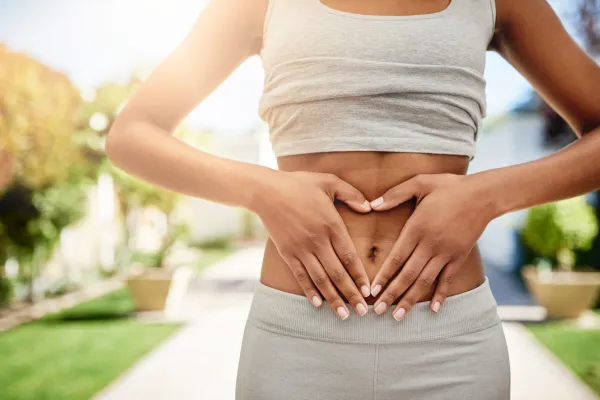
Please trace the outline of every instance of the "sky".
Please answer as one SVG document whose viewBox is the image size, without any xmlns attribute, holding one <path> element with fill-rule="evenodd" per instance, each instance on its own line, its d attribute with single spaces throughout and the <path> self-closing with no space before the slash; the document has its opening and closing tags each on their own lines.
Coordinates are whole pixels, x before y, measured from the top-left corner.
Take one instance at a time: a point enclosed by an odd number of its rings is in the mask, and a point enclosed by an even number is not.
<svg viewBox="0 0 600 400">
<path fill-rule="evenodd" d="M 135 68 L 150 68 L 160 62 L 183 38 L 208 0 L 0 0 L 0 40 L 13 50 L 24 52 L 56 70 L 66 73 L 76 86 L 85 91 L 108 81 L 126 81 Z M 231 77 L 195 110 L 188 120 L 195 127 L 226 132 L 239 132 L 251 129 L 260 123 L 258 105 L 264 76 L 260 59 L 255 56 L 240 66 Z M 502 114 L 523 97 L 529 87 L 527 81 L 496 53 L 488 53 L 485 77 L 487 81 L 488 116 Z"/>
</svg>

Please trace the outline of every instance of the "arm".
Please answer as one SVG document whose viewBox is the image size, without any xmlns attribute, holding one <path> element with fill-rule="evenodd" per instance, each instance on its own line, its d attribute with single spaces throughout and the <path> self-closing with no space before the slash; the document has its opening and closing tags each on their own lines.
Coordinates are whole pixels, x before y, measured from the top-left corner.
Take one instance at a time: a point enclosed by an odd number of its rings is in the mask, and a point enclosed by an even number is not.
<svg viewBox="0 0 600 400">
<path fill-rule="evenodd" d="M 107 152 L 112 162 L 123 170 L 164 188 L 228 205 L 247 208 L 260 216 L 280 253 L 292 270 L 308 298 L 319 307 L 322 294 L 330 305 L 344 319 L 348 311 L 336 288 L 355 306 L 366 304 L 356 286 L 368 288 L 368 278 L 344 225 L 333 204 L 334 198 L 345 202 L 357 212 L 368 212 L 370 208 L 363 195 L 353 187 L 329 174 L 290 173 L 220 158 L 197 150 L 173 137 L 172 133 L 184 117 L 216 88 L 243 60 L 258 53 L 262 40 L 262 33 L 267 0 L 213 0 L 206 7 L 187 37 L 151 75 L 122 111 L 112 127 L 107 140 Z"/>
<path fill-rule="evenodd" d="M 600 67 L 570 37 L 549 5 L 543 0 L 522 2 L 504 0 L 498 9 L 499 17 L 498 33 L 492 45 L 494 50 L 500 54 L 527 78 L 548 103 L 568 122 L 579 138 L 575 143 L 552 155 L 536 161 L 507 168 L 492 170 L 473 175 L 480 182 L 488 181 L 496 216 L 513 211 L 590 192 L 600 187 Z M 528 191 L 518 190 L 526 186 Z"/>
<path fill-rule="evenodd" d="M 535 161 L 465 176 L 447 174 L 418 176 L 394 188 L 372 203 L 374 210 L 386 210 L 412 198 L 417 197 L 417 207 L 404 228 L 392 252 L 373 281 L 373 287 L 384 284 L 402 267 L 400 272 L 387 287 L 378 301 L 388 304 L 404 294 L 393 315 L 400 320 L 410 309 L 438 280 L 431 308 L 437 312 L 443 304 L 456 271 L 460 268 L 488 223 L 504 213 L 583 194 L 600 187 L 600 68 L 570 37 L 549 5 L 543 0 L 496 0 L 498 15 L 492 49 L 497 51 L 528 79 L 543 97 L 570 125 L 580 138 L 575 143 L 552 155 Z"/>
</svg>

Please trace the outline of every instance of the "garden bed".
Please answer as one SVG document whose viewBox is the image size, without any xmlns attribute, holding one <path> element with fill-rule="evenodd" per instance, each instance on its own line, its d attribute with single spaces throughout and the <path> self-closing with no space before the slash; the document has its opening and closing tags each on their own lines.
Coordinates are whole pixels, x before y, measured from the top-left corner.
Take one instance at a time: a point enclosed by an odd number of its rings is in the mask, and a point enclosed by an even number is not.
<svg viewBox="0 0 600 400">
<path fill-rule="evenodd" d="M 45 299 L 33 304 L 25 302 L 20 302 L 0 310 L 0 332 L 11 329 L 21 324 L 29 322 L 40 318 L 49 313 L 72 307 L 80 303 L 113 291 L 123 286 L 122 279 L 124 278 L 120 277 L 98 282 L 73 292 L 68 293 L 52 298 Z"/>
</svg>

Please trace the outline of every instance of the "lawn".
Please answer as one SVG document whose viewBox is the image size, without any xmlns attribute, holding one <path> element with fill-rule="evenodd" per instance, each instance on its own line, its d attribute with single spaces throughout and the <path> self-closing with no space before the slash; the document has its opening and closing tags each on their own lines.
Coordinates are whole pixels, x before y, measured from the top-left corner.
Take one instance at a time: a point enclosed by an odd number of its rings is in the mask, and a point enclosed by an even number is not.
<svg viewBox="0 0 600 400">
<path fill-rule="evenodd" d="M 68 310 L 16 328 L 0 335 L 0 397 L 4 400 L 88 399 L 131 366 L 142 356 L 178 329 L 178 325 L 153 325 L 141 324 L 127 318 L 133 310 L 133 304 L 126 290 L 122 289 Z"/>
<path fill-rule="evenodd" d="M 588 330 L 580 329 L 566 322 L 550 322 L 552 323 L 537 324 L 528 326 L 532 333 L 584 381 L 600 396 L 600 330 Z"/>
<path fill-rule="evenodd" d="M 133 302 L 126 289 L 121 289 L 64 311 L 0 334 L 0 400 L 87 400 L 111 382 L 162 341 L 178 330 L 178 325 L 155 324 L 143 324 L 129 318 L 134 310 Z M 204 268 L 231 253 L 231 249 L 211 249 L 194 265 L 198 270 Z"/>
</svg>

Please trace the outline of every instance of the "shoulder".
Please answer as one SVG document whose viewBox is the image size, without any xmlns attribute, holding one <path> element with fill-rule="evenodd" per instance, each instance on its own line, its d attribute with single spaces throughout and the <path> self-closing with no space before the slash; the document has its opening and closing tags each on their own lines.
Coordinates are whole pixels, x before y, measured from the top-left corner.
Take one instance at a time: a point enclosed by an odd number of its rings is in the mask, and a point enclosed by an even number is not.
<svg viewBox="0 0 600 400">
<path fill-rule="evenodd" d="M 512 25 L 524 22 L 527 20 L 533 20 L 541 18 L 546 18 L 551 14 L 553 14 L 553 10 L 547 0 L 529 0 L 525 1 L 519 0 L 489 0 L 495 2 L 496 14 L 496 26 L 499 31 Z"/>
<path fill-rule="evenodd" d="M 204 32 L 206 27 L 211 27 L 210 31 L 217 35 L 224 35 L 244 38 L 245 42 L 252 42 L 252 51 L 255 52 L 262 44 L 262 40 L 263 30 L 269 4 L 272 0 L 210 0 L 199 17 L 192 32 L 197 31 Z M 192 39 L 203 40 L 199 35 L 191 35 Z"/>
<path fill-rule="evenodd" d="M 516 27 L 517 29 L 534 21 L 542 22 L 546 20 L 555 18 L 554 12 L 547 0 L 529 0 L 525 1 L 519 0 L 489 0 L 495 3 L 496 14 L 495 29 L 494 36 L 492 42 L 491 47 L 495 47 L 507 35 Z"/>
<path fill-rule="evenodd" d="M 244 9 L 249 19 L 249 29 L 254 39 L 253 54 L 259 54 L 263 44 L 264 27 L 267 17 L 269 6 L 274 0 L 227 0 L 229 1 L 233 1 L 240 3 L 240 7 Z"/>
<path fill-rule="evenodd" d="M 270 2 L 275 0 L 211 0 L 210 5 L 220 8 L 228 13 L 236 20 L 243 20 L 246 27 L 253 27 L 262 29 Z"/>
</svg>

